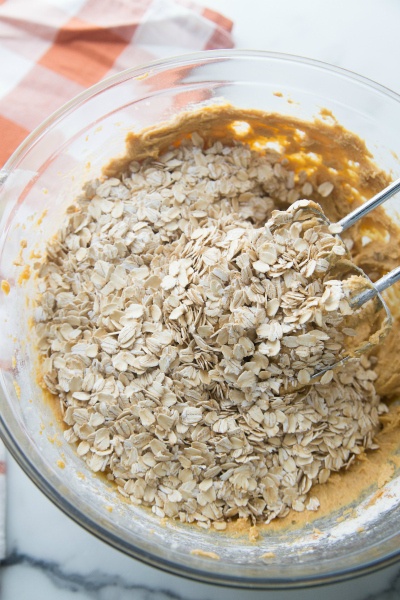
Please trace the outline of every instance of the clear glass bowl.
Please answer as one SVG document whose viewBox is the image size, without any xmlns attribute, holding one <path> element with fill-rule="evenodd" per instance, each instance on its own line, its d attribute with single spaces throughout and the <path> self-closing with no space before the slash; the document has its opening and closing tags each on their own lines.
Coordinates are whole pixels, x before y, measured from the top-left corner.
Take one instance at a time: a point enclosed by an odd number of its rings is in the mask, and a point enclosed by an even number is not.
<svg viewBox="0 0 400 600">
<path fill-rule="evenodd" d="M 311 119 L 324 107 L 330 110 L 345 127 L 363 137 L 378 164 L 398 177 L 400 149 L 400 97 L 376 84 L 356 75 L 321 63 L 292 56 L 246 51 L 216 51 L 183 56 L 128 70 L 96 85 L 67 104 L 36 129 L 17 150 L 0 172 L 1 227 L 0 234 L 0 278 L 11 282 L 11 293 L 0 297 L 1 345 L 1 364 L 0 427 L 7 447 L 28 475 L 58 507 L 93 534 L 133 557 L 173 573 L 212 583 L 255 588 L 289 588 L 345 579 L 398 560 L 400 545 L 400 480 L 396 473 L 373 504 L 368 496 L 355 505 L 353 513 L 342 522 L 337 522 L 339 510 L 298 530 L 267 533 L 257 544 L 177 524 L 162 525 L 151 513 L 121 501 L 103 479 L 90 472 L 71 446 L 64 442 L 61 428 L 37 381 L 37 367 L 30 328 L 34 283 L 31 278 L 17 286 L 17 280 L 22 269 L 13 263 L 21 250 L 24 262 L 34 262 L 33 250 L 40 250 L 62 221 L 65 209 L 79 191 L 83 182 L 100 174 L 102 165 L 123 151 L 126 133 L 164 120 L 201 102 L 223 98 L 240 107 L 261 109 Z M 215 561 L 189 553 L 193 549 L 217 552 L 221 560 Z M 266 565 L 259 556 L 268 551 L 275 555 Z M 314 526 L 324 533 L 317 542 L 313 534 Z M 400 222 L 400 218 L 393 210 L 393 217 Z"/>
</svg>

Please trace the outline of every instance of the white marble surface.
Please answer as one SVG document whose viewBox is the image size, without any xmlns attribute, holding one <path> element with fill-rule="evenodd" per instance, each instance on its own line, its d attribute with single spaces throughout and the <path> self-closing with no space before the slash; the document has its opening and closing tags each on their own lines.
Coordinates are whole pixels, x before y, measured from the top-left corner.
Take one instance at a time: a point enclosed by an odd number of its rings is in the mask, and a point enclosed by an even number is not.
<svg viewBox="0 0 400 600">
<path fill-rule="evenodd" d="M 398 600 L 400 596 L 400 565 L 352 581 L 310 590 L 286 592 L 253 592 L 229 590 L 183 580 L 146 566 L 123 555 L 93 537 L 67 518 L 38 491 L 11 458 L 8 459 L 7 530 L 7 558 L 1 567 L 0 600 L 84 600 L 88 599 L 109 600 L 215 600 L 238 600 L 244 598 L 251 600 L 316 600 L 322 597 L 326 600 Z M 311 57 L 355 71 L 379 82 L 400 93 L 400 71 L 397 66 L 400 55 L 400 37 L 397 32 L 400 21 L 400 1 L 393 0 L 199 0 L 204 4 L 223 12 L 235 21 L 235 38 L 237 47 L 278 51 Z"/>
</svg>

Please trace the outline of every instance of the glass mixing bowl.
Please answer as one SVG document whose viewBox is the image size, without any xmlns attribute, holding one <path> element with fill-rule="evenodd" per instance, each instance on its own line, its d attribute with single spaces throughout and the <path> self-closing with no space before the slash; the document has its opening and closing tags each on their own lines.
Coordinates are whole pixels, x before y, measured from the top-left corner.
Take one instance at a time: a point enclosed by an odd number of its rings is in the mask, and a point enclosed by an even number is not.
<svg viewBox="0 0 400 600">
<path fill-rule="evenodd" d="M 173 523 L 163 524 L 151 513 L 122 501 L 104 478 L 93 475 L 63 438 L 61 426 L 37 381 L 37 366 L 30 327 L 33 312 L 34 279 L 13 262 L 20 256 L 24 264 L 35 263 L 35 252 L 40 251 L 62 221 L 66 207 L 71 203 L 85 181 L 100 174 L 103 164 L 123 151 L 125 135 L 131 129 L 138 130 L 206 102 L 223 98 L 240 107 L 263 109 L 311 120 L 324 107 L 330 110 L 345 127 L 364 138 L 377 163 L 396 177 L 400 176 L 400 166 L 397 158 L 400 154 L 400 96 L 357 75 L 317 62 L 292 56 L 246 51 L 215 51 L 183 56 L 128 70 L 96 85 L 67 104 L 38 127 L 17 150 L 0 172 L 1 229 L 0 246 L 0 278 L 11 282 L 11 292 L 0 299 L 1 339 L 1 365 L 0 424 L 2 436 L 10 452 L 33 481 L 58 507 L 93 534 L 131 556 L 172 573 L 212 583 L 255 588 L 289 588 L 345 579 L 398 560 L 400 546 L 400 478 L 396 472 L 375 502 L 370 502 L 372 493 L 358 502 L 346 520 L 336 520 L 343 513 L 339 510 L 300 529 L 267 533 L 256 543 Z M 191 554 L 192 549 L 219 553 L 219 562 Z M 272 553 L 267 565 L 259 557 L 267 551 Z M 324 532 L 316 541 L 314 527 Z M 400 223 L 400 218 L 393 210 L 393 217 Z"/>
</svg>

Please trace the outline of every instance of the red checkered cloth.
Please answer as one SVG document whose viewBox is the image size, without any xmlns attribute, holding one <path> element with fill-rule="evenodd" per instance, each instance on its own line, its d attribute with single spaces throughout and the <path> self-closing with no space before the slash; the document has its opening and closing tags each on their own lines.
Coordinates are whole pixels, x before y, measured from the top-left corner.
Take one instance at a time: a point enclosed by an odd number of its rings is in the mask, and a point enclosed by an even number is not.
<svg viewBox="0 0 400 600">
<path fill-rule="evenodd" d="M 28 133 L 55 110 L 81 91 L 113 73 L 163 57 L 199 50 L 234 47 L 231 35 L 232 22 L 219 13 L 184 0 L 0 0 L 0 165 L 2 165 Z"/>
</svg>

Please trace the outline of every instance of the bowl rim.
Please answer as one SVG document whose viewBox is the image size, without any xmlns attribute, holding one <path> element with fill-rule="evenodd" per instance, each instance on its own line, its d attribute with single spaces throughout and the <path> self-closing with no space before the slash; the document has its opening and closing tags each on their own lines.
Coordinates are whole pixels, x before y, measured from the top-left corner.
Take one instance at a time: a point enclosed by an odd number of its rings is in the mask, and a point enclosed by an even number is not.
<svg viewBox="0 0 400 600">
<path fill-rule="evenodd" d="M 137 560 L 171 574 L 204 583 L 221 586 L 245 589 L 274 590 L 309 588 L 344 581 L 365 575 L 394 564 L 400 557 L 400 548 L 383 557 L 374 559 L 358 566 L 338 569 L 322 575 L 308 575 L 294 578 L 286 577 L 272 579 L 225 575 L 179 564 L 138 548 L 119 538 L 103 525 L 99 524 L 75 507 L 70 501 L 59 494 L 57 489 L 44 477 L 31 458 L 23 453 L 10 431 L 0 410 L 0 434 L 10 454 L 35 485 L 65 514 L 97 538 Z M 85 90 L 64 104 L 38 125 L 15 150 L 0 170 L 0 193 L 3 184 L 27 151 L 59 121 L 90 98 L 117 84 L 133 78 L 141 78 L 147 74 L 192 64 L 196 66 L 213 61 L 224 59 L 273 59 L 286 62 L 298 63 L 330 72 L 373 89 L 400 104 L 400 95 L 386 87 L 366 77 L 347 69 L 309 58 L 285 53 L 245 49 L 200 51 L 170 56 L 166 58 L 129 68 L 108 77 Z M 4 385 L 3 374 L 0 369 L 0 402 L 4 403 Z"/>
<path fill-rule="evenodd" d="M 53 125 L 87 99 L 116 84 L 132 78 L 132 73 L 137 78 L 141 78 L 152 70 L 182 66 L 195 62 L 197 65 L 203 62 L 208 62 L 211 58 L 220 59 L 239 58 L 260 59 L 267 58 L 290 62 L 296 62 L 332 72 L 373 88 L 377 91 L 395 100 L 400 102 L 400 95 L 389 88 L 351 70 L 319 60 L 286 53 L 259 50 L 243 49 L 226 49 L 222 50 L 214 50 L 200 51 L 176 55 L 156 60 L 134 67 L 128 68 L 106 78 L 82 91 L 52 113 L 35 128 L 28 135 L 18 146 L 0 169 L 0 173 L 10 171 L 35 139 L 39 139 L 46 131 L 48 127 Z M 0 176 L 0 186 L 2 181 Z"/>
</svg>

